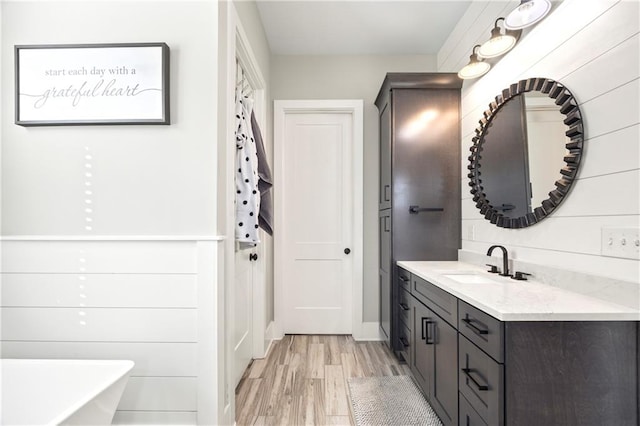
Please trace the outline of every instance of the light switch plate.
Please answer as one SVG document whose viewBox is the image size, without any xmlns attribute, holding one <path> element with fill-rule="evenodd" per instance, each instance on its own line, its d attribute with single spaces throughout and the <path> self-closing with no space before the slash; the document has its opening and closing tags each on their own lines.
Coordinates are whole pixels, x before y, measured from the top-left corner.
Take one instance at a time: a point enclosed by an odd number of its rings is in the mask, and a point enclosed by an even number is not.
<svg viewBox="0 0 640 426">
<path fill-rule="evenodd" d="M 631 259 L 640 259 L 640 228 L 602 228 L 601 247 L 601 254 L 604 256 Z"/>
</svg>

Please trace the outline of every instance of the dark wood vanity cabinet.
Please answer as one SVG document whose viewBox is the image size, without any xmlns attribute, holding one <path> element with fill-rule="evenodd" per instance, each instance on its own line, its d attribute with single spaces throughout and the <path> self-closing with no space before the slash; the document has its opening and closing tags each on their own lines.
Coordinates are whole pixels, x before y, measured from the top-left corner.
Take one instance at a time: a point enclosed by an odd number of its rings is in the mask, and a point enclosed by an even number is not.
<svg viewBox="0 0 640 426">
<path fill-rule="evenodd" d="M 404 330 L 398 319 L 399 297 L 398 274 L 394 266 L 397 260 L 455 260 L 460 246 L 460 120 L 459 116 L 461 80 L 453 73 L 388 73 L 385 78 L 375 103 L 379 111 L 379 164 L 380 259 L 379 308 L 381 329 L 388 346 L 399 354 L 404 351 L 405 343 L 401 339 Z"/>
<path fill-rule="evenodd" d="M 639 323 L 631 321 L 500 321 L 459 299 L 459 376 L 460 406 L 461 425 L 478 415 L 487 425 L 547 426 L 594 425 L 638 426 L 638 348 L 635 342 Z"/>
<path fill-rule="evenodd" d="M 410 366 L 416 380 L 429 400 L 431 405 L 444 425 L 458 425 L 458 402 L 457 365 L 456 361 L 458 344 L 457 330 L 420 302 L 414 299 L 412 308 L 414 337 L 414 348 Z"/>
<path fill-rule="evenodd" d="M 444 425 L 477 426 L 579 426 L 594 425 L 637 426 L 639 418 L 639 364 L 640 336 L 639 323 L 634 321 L 501 321 L 402 268 L 398 268 L 399 275 L 411 282 L 409 289 L 401 288 L 411 307 L 411 334 L 409 363 L 413 376 Z"/>
</svg>

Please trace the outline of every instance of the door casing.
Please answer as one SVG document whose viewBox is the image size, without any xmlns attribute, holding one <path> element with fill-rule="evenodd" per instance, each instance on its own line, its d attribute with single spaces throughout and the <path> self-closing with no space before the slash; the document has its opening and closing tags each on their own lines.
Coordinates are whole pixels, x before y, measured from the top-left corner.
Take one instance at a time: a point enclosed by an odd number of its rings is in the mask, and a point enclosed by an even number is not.
<svg viewBox="0 0 640 426">
<path fill-rule="evenodd" d="M 352 296 L 352 334 L 356 340 L 366 338 L 369 333 L 363 319 L 363 189 L 364 182 L 363 177 L 363 100 L 275 100 L 274 105 L 274 250 L 274 327 L 274 337 L 281 338 L 284 333 L 282 326 L 283 310 L 282 295 L 284 290 L 282 282 L 284 262 L 284 240 L 277 230 L 286 225 L 282 207 L 284 203 L 284 195 L 278 182 L 282 182 L 285 174 L 284 153 L 283 143 L 285 119 L 287 114 L 309 113 L 351 114 L 353 135 L 352 162 L 353 179 L 352 183 L 353 205 L 353 241 L 352 245 L 353 265 Z"/>
</svg>

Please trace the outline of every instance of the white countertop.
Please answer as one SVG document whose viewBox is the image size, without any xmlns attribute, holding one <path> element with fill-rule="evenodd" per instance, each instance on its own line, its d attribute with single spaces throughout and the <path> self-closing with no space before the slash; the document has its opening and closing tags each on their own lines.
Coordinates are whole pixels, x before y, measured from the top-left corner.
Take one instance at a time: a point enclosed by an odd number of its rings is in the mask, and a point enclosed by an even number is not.
<svg viewBox="0 0 640 426">
<path fill-rule="evenodd" d="M 640 311 L 636 309 L 538 282 L 534 280 L 519 281 L 486 272 L 486 269 L 472 264 L 454 261 L 398 261 L 399 266 L 498 319 L 505 321 L 640 321 Z M 444 276 L 463 273 L 476 274 L 486 278 L 488 282 L 464 284 Z"/>
</svg>

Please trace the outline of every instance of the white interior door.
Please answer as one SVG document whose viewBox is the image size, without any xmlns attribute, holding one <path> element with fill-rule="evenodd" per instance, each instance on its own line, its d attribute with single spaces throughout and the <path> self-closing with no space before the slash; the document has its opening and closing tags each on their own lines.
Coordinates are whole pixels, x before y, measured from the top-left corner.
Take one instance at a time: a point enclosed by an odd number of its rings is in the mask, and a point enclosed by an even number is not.
<svg viewBox="0 0 640 426">
<path fill-rule="evenodd" d="M 353 173 L 352 166 L 353 142 L 352 115 L 348 113 L 288 113 L 284 115 L 282 149 L 282 205 L 283 260 L 281 300 L 282 326 L 284 333 L 299 334 L 350 334 L 352 330 L 352 299 L 353 257 L 351 253 L 353 238 Z"/>
<path fill-rule="evenodd" d="M 233 325 L 234 375 L 234 382 L 236 386 L 239 382 L 243 374 L 253 357 L 253 311 L 252 306 L 254 277 L 255 271 L 253 258 L 255 250 L 244 249 L 246 250 L 236 250 L 235 257 L 235 271 L 234 304 L 233 310 L 234 320 Z"/>
</svg>

